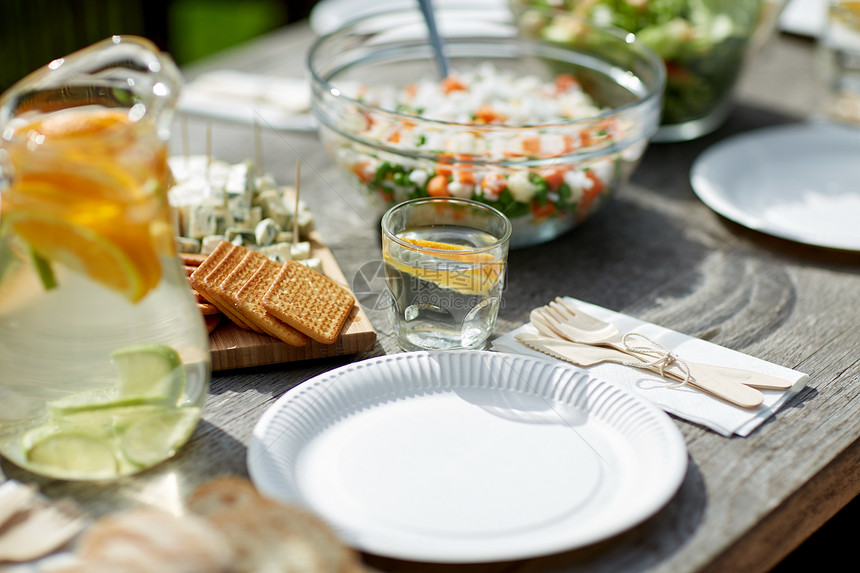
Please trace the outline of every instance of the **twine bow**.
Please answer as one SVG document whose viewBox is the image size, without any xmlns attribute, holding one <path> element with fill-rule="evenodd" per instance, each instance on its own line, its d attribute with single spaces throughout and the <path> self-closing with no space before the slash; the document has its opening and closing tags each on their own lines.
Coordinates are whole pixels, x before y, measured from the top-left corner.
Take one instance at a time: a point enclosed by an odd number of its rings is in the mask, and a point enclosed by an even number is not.
<svg viewBox="0 0 860 573">
<path fill-rule="evenodd" d="M 639 333 L 630 332 L 623 335 L 622 342 L 628 352 L 649 357 L 650 359 L 637 362 L 624 362 L 623 364 L 640 368 L 644 366 L 657 368 L 661 376 L 665 376 L 665 370 L 674 364 L 683 372 L 683 381 L 667 385 L 671 388 L 677 388 L 686 385 L 692 379 L 689 367 L 683 360 L 664 346 Z M 645 342 L 644 343 L 634 344 L 628 341 L 635 338 Z"/>
</svg>

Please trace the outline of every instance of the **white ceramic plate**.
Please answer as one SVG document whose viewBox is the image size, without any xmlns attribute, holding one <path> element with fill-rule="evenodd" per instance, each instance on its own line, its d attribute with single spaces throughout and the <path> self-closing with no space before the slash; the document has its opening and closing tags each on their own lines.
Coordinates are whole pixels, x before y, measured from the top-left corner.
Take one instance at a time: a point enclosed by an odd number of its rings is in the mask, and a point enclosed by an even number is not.
<svg viewBox="0 0 860 573">
<path fill-rule="evenodd" d="M 749 228 L 783 238 L 811 245 L 854 251 L 860 250 L 860 149 L 860 129 L 821 122 L 786 125 L 761 129 L 731 137 L 709 148 L 696 159 L 691 170 L 691 183 L 694 191 L 703 202 L 719 214 Z"/>
<path fill-rule="evenodd" d="M 498 561 L 552 553 L 593 543 L 625 530 L 656 513 L 675 494 L 687 471 L 686 445 L 676 425 L 661 410 L 607 382 L 588 377 L 583 371 L 539 358 L 490 352 L 406 352 L 350 364 L 314 378 L 285 393 L 264 415 L 255 427 L 247 455 L 251 479 L 264 494 L 306 507 L 327 520 L 350 545 L 371 553 L 418 561 L 454 563 Z"/>
</svg>

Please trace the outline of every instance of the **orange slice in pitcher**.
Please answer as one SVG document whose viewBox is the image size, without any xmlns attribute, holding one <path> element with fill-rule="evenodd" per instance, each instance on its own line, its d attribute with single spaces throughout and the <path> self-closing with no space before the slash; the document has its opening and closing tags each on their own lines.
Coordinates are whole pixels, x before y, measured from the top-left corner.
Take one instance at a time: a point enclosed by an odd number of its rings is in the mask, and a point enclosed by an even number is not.
<svg viewBox="0 0 860 573">
<path fill-rule="evenodd" d="M 18 133 L 6 149 L 13 176 L 2 203 L 3 224 L 27 243 L 42 266 L 43 283 L 48 287 L 51 281 L 44 281 L 52 263 L 59 263 L 136 302 L 157 285 L 161 277 L 159 251 L 170 251 L 170 243 L 163 240 L 156 221 L 150 223 L 159 207 L 158 198 L 152 192 L 158 188 L 145 182 L 162 180 L 158 167 L 164 163 L 161 148 L 138 147 L 138 140 L 153 128 L 144 124 L 135 125 L 125 110 L 74 109 L 61 111 L 35 120 L 17 128 Z"/>
<path fill-rule="evenodd" d="M 140 264 L 124 249 L 117 245 L 110 239 L 87 227 L 72 224 L 62 219 L 43 214 L 23 211 L 4 212 L 5 223 L 37 253 L 48 261 L 60 263 L 74 271 L 81 272 L 100 284 L 122 294 L 132 302 L 137 302 L 160 281 L 160 267 L 152 264 Z"/>
<path fill-rule="evenodd" d="M 126 109 L 94 109 L 85 111 L 70 110 L 50 115 L 32 122 L 27 126 L 27 130 L 32 130 L 47 136 L 55 137 L 108 136 L 125 132 L 129 127 L 131 123 Z"/>
</svg>

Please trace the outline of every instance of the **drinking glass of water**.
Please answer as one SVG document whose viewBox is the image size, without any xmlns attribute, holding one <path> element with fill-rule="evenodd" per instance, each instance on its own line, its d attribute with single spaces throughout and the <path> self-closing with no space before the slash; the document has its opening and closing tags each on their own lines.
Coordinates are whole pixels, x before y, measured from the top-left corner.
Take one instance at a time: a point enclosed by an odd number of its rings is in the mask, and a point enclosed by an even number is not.
<svg viewBox="0 0 860 573">
<path fill-rule="evenodd" d="M 390 299 L 389 313 L 399 345 L 406 350 L 435 349 L 482 349 L 494 328 L 502 296 L 512 226 L 507 217 L 492 207 L 470 200 L 447 197 L 428 197 L 404 202 L 390 209 L 382 218 L 382 244 L 386 283 Z"/>
<path fill-rule="evenodd" d="M 825 117 L 856 125 L 860 123 L 860 2 L 852 0 L 828 0 L 825 24 L 819 38 L 819 58 L 822 64 L 819 68 L 824 80 L 824 91 L 821 109 Z"/>
</svg>

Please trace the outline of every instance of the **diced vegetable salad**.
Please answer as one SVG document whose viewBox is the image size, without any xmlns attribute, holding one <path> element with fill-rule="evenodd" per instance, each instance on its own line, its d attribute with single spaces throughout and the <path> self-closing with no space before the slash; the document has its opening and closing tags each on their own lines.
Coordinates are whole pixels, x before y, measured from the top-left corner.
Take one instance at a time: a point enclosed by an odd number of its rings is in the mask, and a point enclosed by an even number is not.
<svg viewBox="0 0 860 573">
<path fill-rule="evenodd" d="M 761 0 L 515 0 L 521 7 L 537 9 L 532 11 L 524 10 L 521 18 L 523 27 L 538 34 L 543 39 L 561 44 L 574 42 L 579 24 L 571 16 L 588 18 L 598 24 L 615 26 L 636 34 L 639 40 L 654 50 L 665 62 L 667 69 L 667 83 L 664 97 L 663 124 L 675 124 L 703 117 L 722 103 L 729 94 L 734 84 L 750 38 L 755 30 L 761 11 Z M 552 16 L 549 10 L 556 10 Z"/>
<path fill-rule="evenodd" d="M 616 120 L 606 117 L 572 74 L 560 74 L 551 81 L 542 81 L 536 76 L 516 76 L 487 63 L 472 69 L 457 70 L 441 81 L 430 79 L 398 89 L 391 86 L 353 86 L 347 95 L 372 109 L 397 110 L 398 114 L 364 113 L 345 114 L 340 131 L 357 136 L 334 140 L 336 161 L 369 192 L 388 206 L 413 198 L 432 196 L 452 196 L 473 199 L 494 206 L 512 219 L 523 218 L 538 225 L 549 219 L 581 220 L 614 188 L 624 161 L 620 153 L 608 152 L 623 126 Z M 593 150 L 595 157 L 574 163 L 565 156 Z M 565 121 L 584 118 L 596 118 L 581 125 Z M 420 116 L 421 122 L 409 122 L 409 115 Z"/>
</svg>

